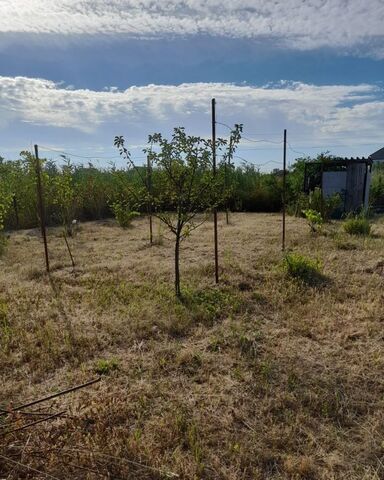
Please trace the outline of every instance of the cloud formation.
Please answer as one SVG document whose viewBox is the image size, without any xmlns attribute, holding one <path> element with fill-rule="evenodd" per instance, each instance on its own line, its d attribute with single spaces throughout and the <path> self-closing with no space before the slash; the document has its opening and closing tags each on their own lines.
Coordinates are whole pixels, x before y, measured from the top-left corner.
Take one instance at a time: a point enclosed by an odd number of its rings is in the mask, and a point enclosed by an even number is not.
<svg viewBox="0 0 384 480">
<path fill-rule="evenodd" d="M 54 33 L 67 35 L 124 34 L 134 37 L 157 37 L 202 34 L 235 38 L 266 38 L 274 39 L 276 44 L 302 50 L 324 47 L 333 47 L 352 50 L 365 54 L 369 54 L 384 58 L 384 2 L 380 0 L 371 0 L 367 3 L 360 0 L 279 0 L 272 1 L 258 0 L 171 0 L 159 2 L 151 0 L 51 0 L 3 0 L 0 4 L 0 32 Z"/>
<path fill-rule="evenodd" d="M 208 130 L 211 98 L 216 97 L 218 106 L 218 120 L 225 123 L 243 122 L 249 131 L 260 130 L 259 124 L 264 131 L 280 129 L 287 126 L 292 130 L 319 136 L 337 133 L 352 134 L 357 130 L 366 136 L 379 138 L 384 128 L 384 106 L 383 91 L 375 85 L 340 85 L 320 86 L 289 82 L 261 87 L 218 83 L 192 83 L 175 86 L 151 85 L 140 87 L 131 87 L 123 91 L 112 88 L 102 91 L 75 89 L 43 79 L 20 77 L 0 77 L 0 117 L 9 123 L 15 120 L 41 126 L 75 130 L 90 134 L 104 128 L 125 129 L 146 131 L 142 138 L 155 130 L 171 128 L 178 125 L 191 125 L 202 134 Z"/>
</svg>

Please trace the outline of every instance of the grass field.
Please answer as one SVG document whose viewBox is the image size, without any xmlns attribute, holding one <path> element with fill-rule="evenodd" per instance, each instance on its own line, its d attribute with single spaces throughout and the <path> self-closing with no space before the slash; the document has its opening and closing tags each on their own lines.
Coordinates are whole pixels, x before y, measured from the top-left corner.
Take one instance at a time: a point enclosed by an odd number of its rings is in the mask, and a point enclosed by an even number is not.
<svg viewBox="0 0 384 480">
<path fill-rule="evenodd" d="M 212 222 L 205 223 L 183 243 L 181 258 L 183 302 L 176 301 L 173 292 L 173 243 L 165 237 L 149 248 L 147 219 L 135 220 L 131 229 L 121 230 L 113 221 L 84 223 L 71 243 L 77 266 L 73 271 L 60 230 L 49 230 L 52 271 L 50 278 L 44 273 L 43 246 L 36 231 L 12 232 L 5 255 L 0 258 L 0 351 L 1 373 L 0 407 L 7 408 L 101 376 L 101 382 L 38 407 L 54 413 L 66 409 L 66 415 L 8 435 L 3 433 L 36 419 L 23 415 L 0 418 L 0 478 L 119 479 L 326 479 L 375 480 L 384 478 L 384 221 L 376 218 L 370 238 L 342 235 L 339 223 L 327 225 L 322 235 L 312 235 L 304 220 L 288 217 L 287 247 L 322 262 L 323 277 L 310 285 L 288 277 L 283 271 L 280 238 L 281 219 L 278 215 L 256 214 L 231 214 L 231 224 L 226 226 L 221 213 L 219 229 L 221 272 L 220 287 L 214 287 Z"/>
</svg>

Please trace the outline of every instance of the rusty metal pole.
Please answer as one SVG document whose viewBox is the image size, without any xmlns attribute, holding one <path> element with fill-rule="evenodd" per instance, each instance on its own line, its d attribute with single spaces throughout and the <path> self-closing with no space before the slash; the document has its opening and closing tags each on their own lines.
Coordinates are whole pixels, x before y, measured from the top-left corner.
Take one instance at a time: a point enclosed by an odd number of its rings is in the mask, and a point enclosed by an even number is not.
<svg viewBox="0 0 384 480">
<path fill-rule="evenodd" d="M 15 216 L 16 226 L 17 230 L 19 227 L 19 221 L 18 206 L 17 199 L 15 194 L 13 194 L 12 199 Z"/>
<path fill-rule="evenodd" d="M 41 176 L 41 166 L 38 153 L 38 145 L 34 145 L 35 155 L 35 166 L 37 185 L 37 198 L 39 211 L 41 231 L 43 239 L 44 244 L 45 258 L 46 266 L 46 270 L 49 274 L 50 269 L 47 239 L 46 231 L 45 216 L 45 211 L 43 197 L 43 190 Z"/>
<path fill-rule="evenodd" d="M 150 159 L 148 154 L 147 159 L 147 187 L 149 196 L 148 207 L 149 222 L 150 236 L 150 244 L 152 247 L 153 243 L 153 231 L 152 210 L 152 173 Z"/>
<path fill-rule="evenodd" d="M 283 152 L 283 191 L 282 200 L 283 206 L 282 210 L 283 212 L 282 227 L 282 249 L 283 253 L 285 251 L 286 231 L 286 167 L 287 135 L 287 131 L 288 130 L 284 129 L 284 140 L 283 145 L 284 143 Z"/>
<path fill-rule="evenodd" d="M 212 154 L 213 174 L 215 178 L 217 171 L 216 166 L 216 102 L 214 98 L 212 100 Z M 216 284 L 219 283 L 219 275 L 218 252 L 218 238 L 217 215 L 217 207 L 215 206 L 213 211 L 214 219 L 214 243 L 215 265 L 215 278 Z"/>
<path fill-rule="evenodd" d="M 229 222 L 229 200 L 227 196 L 228 194 L 227 190 L 228 188 L 228 170 L 230 171 L 231 164 L 232 150 L 232 134 L 231 134 L 229 146 L 229 149 L 228 162 L 225 163 L 225 179 L 226 199 L 226 223 L 228 226 Z"/>
</svg>

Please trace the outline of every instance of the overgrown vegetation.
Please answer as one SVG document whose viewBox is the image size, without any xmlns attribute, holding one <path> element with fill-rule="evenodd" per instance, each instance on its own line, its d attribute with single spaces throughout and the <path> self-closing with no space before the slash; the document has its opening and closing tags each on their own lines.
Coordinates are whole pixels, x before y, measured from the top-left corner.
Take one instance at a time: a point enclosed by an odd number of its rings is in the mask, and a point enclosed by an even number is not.
<svg viewBox="0 0 384 480">
<path fill-rule="evenodd" d="M 370 203 L 382 212 L 384 211 L 384 163 L 380 162 L 373 165 L 372 178 L 370 193 Z"/>
<path fill-rule="evenodd" d="M 93 220 L 115 216 L 113 205 L 120 205 L 123 211 L 129 210 L 147 214 L 147 204 L 137 201 L 136 190 L 143 187 L 142 180 L 147 178 L 147 168 L 136 164 L 136 168 L 96 168 L 91 162 L 87 165 L 75 165 L 66 157 L 58 161 L 42 160 L 47 220 L 49 225 L 65 224 L 70 229 L 72 219 Z M 282 175 L 279 169 L 269 173 L 260 172 L 256 167 L 245 163 L 235 166 L 230 155 L 224 153 L 224 161 L 218 163 L 218 175 L 224 188 L 219 208 L 235 211 L 264 212 L 279 212 L 282 206 Z M 37 210 L 35 176 L 33 157 L 29 152 L 21 152 L 19 161 L 6 161 L 0 157 L 0 205 L 7 204 L 7 209 L 3 213 L 4 226 L 9 229 L 20 228 L 29 228 L 37 226 Z M 325 222 L 340 209 L 340 197 L 336 195 L 330 198 L 321 198 L 321 191 L 317 188 L 309 195 L 302 193 L 304 178 L 304 165 L 311 158 L 299 158 L 292 165 L 287 176 L 287 200 L 290 213 L 301 216 L 303 210 L 311 209 L 320 212 Z M 372 182 L 371 197 L 372 204 L 377 206 L 384 205 L 383 168 L 375 165 Z M 160 181 L 161 173 L 157 171 L 157 166 L 153 165 L 152 179 L 154 184 Z M 313 160 L 328 158 L 328 156 L 320 155 Z M 235 142 L 230 148 L 236 147 Z M 168 211 L 173 205 L 168 205 Z"/>
<path fill-rule="evenodd" d="M 359 235 L 366 236 L 371 233 L 371 226 L 369 220 L 366 216 L 364 212 L 363 213 L 356 215 L 349 216 L 343 223 L 343 228 L 345 232 L 351 235 Z"/>
<path fill-rule="evenodd" d="M 113 202 L 110 205 L 113 212 L 115 218 L 120 227 L 125 229 L 131 226 L 133 219 L 139 216 L 140 213 L 131 209 L 129 204 L 117 200 Z"/>
</svg>

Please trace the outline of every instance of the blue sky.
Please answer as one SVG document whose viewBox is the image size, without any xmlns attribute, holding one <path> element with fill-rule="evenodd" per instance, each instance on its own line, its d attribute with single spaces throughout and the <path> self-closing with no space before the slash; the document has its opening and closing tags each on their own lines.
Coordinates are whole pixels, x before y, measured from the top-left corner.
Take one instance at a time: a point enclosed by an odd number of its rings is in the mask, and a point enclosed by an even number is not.
<svg viewBox="0 0 384 480">
<path fill-rule="evenodd" d="M 143 161 L 142 149 L 148 134 L 158 131 L 168 135 L 174 126 L 184 125 L 191 134 L 210 135 L 210 99 L 216 96 L 218 121 L 225 124 L 244 123 L 246 137 L 239 148 L 237 161 L 244 159 L 261 166 L 264 170 L 277 167 L 281 161 L 281 141 L 283 128 L 288 128 L 289 161 L 302 154 L 314 155 L 326 150 L 341 156 L 366 156 L 384 145 L 384 1 L 372 0 L 368 4 L 357 0 L 292 0 L 266 2 L 259 0 L 193 0 L 158 2 L 150 0 L 18 0 L 3 0 L 0 4 L 0 155 L 15 159 L 20 151 L 39 143 L 43 155 L 57 158 L 59 150 L 86 157 L 97 156 L 101 166 L 114 159 L 113 136 L 124 133 L 138 164 Z M 227 136 L 227 127 L 218 124 L 219 134 Z"/>
</svg>

